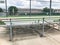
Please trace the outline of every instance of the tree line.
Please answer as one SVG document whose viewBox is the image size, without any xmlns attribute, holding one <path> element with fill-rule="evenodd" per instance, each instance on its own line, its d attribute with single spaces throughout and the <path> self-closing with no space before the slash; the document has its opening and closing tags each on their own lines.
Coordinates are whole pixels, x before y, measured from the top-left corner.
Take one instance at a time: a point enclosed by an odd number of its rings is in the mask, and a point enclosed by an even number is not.
<svg viewBox="0 0 60 45">
<path fill-rule="evenodd" d="M 18 8 L 15 6 L 11 6 L 9 7 L 7 13 L 8 11 L 9 15 L 16 15 L 18 11 Z M 0 12 L 4 12 L 5 11 L 1 8 L 0 7 Z"/>
<path fill-rule="evenodd" d="M 16 15 L 18 12 L 18 8 L 15 6 L 10 6 L 8 9 L 9 16 L 10 15 Z M 43 9 L 43 13 L 49 14 L 50 12 L 50 8 L 46 7 L 44 8 Z M 2 8 L 0 8 L 0 12 L 4 12 Z M 52 14 L 54 11 L 54 9 L 51 9 Z"/>
</svg>

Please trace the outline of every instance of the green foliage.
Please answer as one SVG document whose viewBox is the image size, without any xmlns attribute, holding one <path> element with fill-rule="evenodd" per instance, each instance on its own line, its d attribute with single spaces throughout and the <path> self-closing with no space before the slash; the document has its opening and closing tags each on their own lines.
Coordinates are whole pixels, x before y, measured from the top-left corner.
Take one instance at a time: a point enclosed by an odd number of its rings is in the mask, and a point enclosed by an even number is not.
<svg viewBox="0 0 60 45">
<path fill-rule="evenodd" d="M 4 9 L 0 8 L 0 12 L 3 12 L 3 10 Z"/>
<path fill-rule="evenodd" d="M 54 22 L 60 22 L 60 19 L 55 19 Z"/>
<path fill-rule="evenodd" d="M 49 8 L 45 7 L 44 9 L 43 7 L 43 12 L 49 12 L 50 11 Z"/>
<path fill-rule="evenodd" d="M 44 9 L 43 7 L 43 12 L 48 13 L 50 12 L 50 8 L 45 7 Z M 53 13 L 53 9 L 51 9 L 52 14 Z"/>
<path fill-rule="evenodd" d="M 14 6 L 10 6 L 8 9 L 9 15 L 16 15 L 18 10 L 18 8 Z"/>
<path fill-rule="evenodd" d="M 31 13 L 31 17 L 32 16 L 37 16 L 38 15 L 43 16 L 41 15 L 46 15 L 46 13 Z M 27 13 L 27 15 L 24 14 L 26 13 L 21 13 L 18 15 L 25 15 L 26 16 L 30 15 L 30 13 Z"/>
<path fill-rule="evenodd" d="M 4 25 L 6 24 L 2 21 L 0 21 L 0 25 Z"/>
</svg>

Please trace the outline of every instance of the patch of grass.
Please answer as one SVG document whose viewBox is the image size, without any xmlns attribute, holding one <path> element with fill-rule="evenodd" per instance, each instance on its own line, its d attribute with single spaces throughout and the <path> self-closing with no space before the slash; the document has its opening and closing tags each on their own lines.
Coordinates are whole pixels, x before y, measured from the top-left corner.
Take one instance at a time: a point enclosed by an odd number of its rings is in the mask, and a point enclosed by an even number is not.
<svg viewBox="0 0 60 45">
<path fill-rule="evenodd" d="M 0 21 L 0 25 L 4 25 L 6 24 L 2 21 Z"/>
<path fill-rule="evenodd" d="M 60 20 L 60 16 L 56 15 L 58 16 L 45 16 L 47 15 L 43 16 L 44 15 L 40 16 L 38 15 L 34 16 L 30 15 L 32 16 L 13 16 L 1 17 L 0 18 L 6 18 L 10 19 L 8 18 L 15 19 L 19 19 L 24 21 L 27 20 L 43 20 L 44 17 L 46 19 L 44 20 L 49 20 L 49 18 L 52 18 L 50 19 L 56 21 L 54 22 L 58 21 L 59 18 Z"/>
<path fill-rule="evenodd" d="M 56 19 L 56 20 L 53 21 L 55 22 L 60 22 L 60 19 Z"/>
</svg>

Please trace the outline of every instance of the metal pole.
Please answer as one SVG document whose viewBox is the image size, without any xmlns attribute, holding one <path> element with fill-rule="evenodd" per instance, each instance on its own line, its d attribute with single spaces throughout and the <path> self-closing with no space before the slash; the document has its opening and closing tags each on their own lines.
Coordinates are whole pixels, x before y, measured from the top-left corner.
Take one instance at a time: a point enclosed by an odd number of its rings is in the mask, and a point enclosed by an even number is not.
<svg viewBox="0 0 60 45">
<path fill-rule="evenodd" d="M 14 7 L 12 11 L 13 13 L 14 16 Z"/>
<path fill-rule="evenodd" d="M 5 0 L 5 4 L 6 10 L 6 17 L 7 15 L 7 0 Z"/>
<path fill-rule="evenodd" d="M 50 0 L 50 14 L 49 19 L 51 15 L 51 12 L 52 0 Z"/>
<path fill-rule="evenodd" d="M 13 39 L 13 34 L 12 25 L 11 18 L 10 21 L 10 41 L 14 40 Z"/>
<path fill-rule="evenodd" d="M 30 17 L 31 15 L 31 0 L 30 1 Z"/>
<path fill-rule="evenodd" d="M 42 32 L 44 36 L 44 17 L 43 19 L 43 31 Z"/>
<path fill-rule="evenodd" d="M 44 17 L 43 20 L 42 27 L 43 25 L 42 30 L 42 32 L 40 36 L 41 37 L 45 36 L 44 35 Z"/>
<path fill-rule="evenodd" d="M 41 20 L 38 20 L 38 24 L 39 22 Z"/>
<path fill-rule="evenodd" d="M 60 31 L 60 18 L 59 20 L 59 24 L 58 28 Z"/>
</svg>

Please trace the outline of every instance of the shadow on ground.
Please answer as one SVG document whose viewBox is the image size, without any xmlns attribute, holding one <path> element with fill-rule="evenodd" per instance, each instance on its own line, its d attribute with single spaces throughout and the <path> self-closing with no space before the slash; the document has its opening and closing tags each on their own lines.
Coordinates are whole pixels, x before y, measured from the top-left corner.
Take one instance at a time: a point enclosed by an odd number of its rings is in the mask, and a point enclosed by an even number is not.
<svg viewBox="0 0 60 45">
<path fill-rule="evenodd" d="M 42 32 L 43 28 L 42 27 L 43 25 L 41 24 L 37 25 L 31 25 L 23 26 L 25 25 L 21 26 L 18 26 L 12 27 L 13 31 L 12 30 L 13 34 L 13 40 L 15 41 L 22 40 L 33 39 L 39 36 L 40 36 L 40 35 Z M 9 30 L 10 32 L 9 27 L 2 27 L 5 29 L 1 29 L 3 28 L 0 29 L 4 31 L 0 31 L 1 33 L 0 32 L 0 37 L 5 39 L 8 40 L 10 39 L 9 34 Z M 48 25 L 44 25 L 45 27 L 44 30 L 44 32 L 48 34 L 48 33 L 54 35 L 60 34 L 60 32 L 57 32 L 57 30 L 48 26 Z"/>
</svg>

